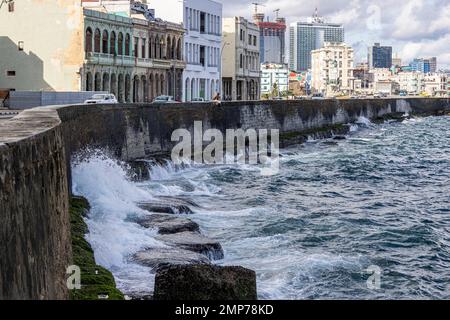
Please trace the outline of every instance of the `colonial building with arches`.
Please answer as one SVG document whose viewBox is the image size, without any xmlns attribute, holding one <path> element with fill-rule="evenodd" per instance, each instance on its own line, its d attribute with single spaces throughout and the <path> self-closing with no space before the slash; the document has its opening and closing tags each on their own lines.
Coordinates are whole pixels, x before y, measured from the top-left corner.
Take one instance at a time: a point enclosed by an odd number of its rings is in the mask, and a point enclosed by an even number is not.
<svg viewBox="0 0 450 320">
<path fill-rule="evenodd" d="M 42 0 L 31 7 L 26 1 L 16 1 L 13 12 L 2 6 L 0 12 L 1 20 L 4 24 L 4 37 L 0 37 L 0 47 L 7 48 L 10 54 L 1 57 L 8 69 L 0 77 L 1 87 L 19 91 L 53 91 L 70 93 L 84 91 L 89 92 L 78 95 L 84 99 L 95 91 L 114 93 L 120 102 L 149 102 L 159 95 L 171 95 L 180 100 L 183 96 L 182 74 L 186 66 L 184 59 L 184 25 L 156 19 L 154 10 L 149 9 L 145 1 L 122 0 L 118 1 L 70 0 L 60 1 Z M 15 27 L 19 19 L 24 28 Z M 43 32 L 28 32 L 33 28 L 37 28 Z M 52 37 L 42 38 L 46 34 L 52 34 Z"/>
<path fill-rule="evenodd" d="M 182 25 L 163 21 L 151 21 L 144 19 L 132 18 L 114 14 L 102 12 L 91 7 L 88 9 L 84 7 L 84 39 L 85 61 L 81 73 L 81 91 L 105 91 L 115 94 L 120 102 L 149 102 L 159 95 L 171 95 L 178 100 L 182 100 L 182 76 L 185 65 L 183 58 L 183 38 L 184 30 Z"/>
</svg>

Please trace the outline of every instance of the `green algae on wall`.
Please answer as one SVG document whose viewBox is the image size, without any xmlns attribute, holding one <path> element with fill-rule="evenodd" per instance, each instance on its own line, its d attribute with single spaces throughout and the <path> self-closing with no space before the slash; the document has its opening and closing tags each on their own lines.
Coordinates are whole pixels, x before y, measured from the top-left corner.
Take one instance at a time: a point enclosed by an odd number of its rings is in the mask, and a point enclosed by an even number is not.
<svg viewBox="0 0 450 320">
<path fill-rule="evenodd" d="M 88 202 L 85 198 L 72 196 L 70 203 L 70 217 L 72 240 L 73 260 L 73 264 L 81 268 L 81 289 L 69 291 L 71 300 L 99 300 L 99 295 L 104 297 L 108 296 L 107 300 L 124 300 L 124 295 L 117 289 L 113 275 L 106 269 L 96 264 L 93 250 L 89 243 L 85 240 L 84 235 L 89 232 L 88 228 L 83 219 L 89 211 L 90 207 Z"/>
</svg>

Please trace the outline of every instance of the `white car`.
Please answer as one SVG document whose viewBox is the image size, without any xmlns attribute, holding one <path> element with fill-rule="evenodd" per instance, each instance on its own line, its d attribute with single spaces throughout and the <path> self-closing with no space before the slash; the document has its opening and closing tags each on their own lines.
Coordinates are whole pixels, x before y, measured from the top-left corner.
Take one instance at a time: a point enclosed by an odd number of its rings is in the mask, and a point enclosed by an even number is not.
<svg viewBox="0 0 450 320">
<path fill-rule="evenodd" d="M 205 98 L 201 97 L 197 97 L 199 98 L 194 98 L 190 101 L 193 102 L 208 102 Z"/>
<path fill-rule="evenodd" d="M 318 94 L 313 94 L 311 99 L 314 100 L 323 100 L 325 99 L 323 95 L 324 94 L 316 93 Z"/>
<path fill-rule="evenodd" d="M 154 104 L 167 103 L 178 103 L 172 96 L 168 96 L 164 95 L 163 96 L 159 96 L 155 98 L 153 102 Z"/>
<path fill-rule="evenodd" d="M 117 104 L 118 102 L 116 98 L 113 94 L 94 94 L 92 97 L 84 102 L 86 104 Z"/>
</svg>

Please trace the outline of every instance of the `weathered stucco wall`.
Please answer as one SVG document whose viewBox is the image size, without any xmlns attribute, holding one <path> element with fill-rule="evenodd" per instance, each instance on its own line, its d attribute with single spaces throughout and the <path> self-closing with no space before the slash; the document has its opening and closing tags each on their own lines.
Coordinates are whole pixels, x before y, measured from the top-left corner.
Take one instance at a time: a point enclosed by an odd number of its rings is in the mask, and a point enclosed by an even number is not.
<svg viewBox="0 0 450 320">
<path fill-rule="evenodd" d="M 106 148 L 125 161 L 167 154 L 175 143 L 170 141 L 173 130 L 183 127 L 193 132 L 194 121 L 203 121 L 203 129 L 216 128 L 221 130 L 237 128 L 280 129 L 281 137 L 303 135 L 323 128 L 351 122 L 362 116 L 369 118 L 378 118 L 394 113 L 442 114 L 450 112 L 450 99 L 419 99 L 399 100 L 381 99 L 376 100 L 275 101 L 271 102 L 234 102 L 216 106 L 209 104 L 152 105 L 68 106 L 43 107 L 24 111 L 19 116 L 0 124 L 0 299 L 63 299 L 67 297 L 67 290 L 65 286 L 65 270 L 72 260 L 68 204 L 70 180 L 70 159 L 79 151 L 88 146 Z"/>
<path fill-rule="evenodd" d="M 83 13 L 80 0 L 23 0 L 14 2 L 14 12 L 9 12 L 8 5 L 4 3 L 0 10 L 0 22 L 1 26 L 0 47 L 1 56 L 0 63 L 0 88 L 28 91 L 79 91 L 81 82 L 79 73 L 84 61 L 84 26 Z M 16 71 L 16 76 L 7 76 L 7 71 Z M 18 50 L 19 41 L 23 41 L 23 51 Z"/>
</svg>

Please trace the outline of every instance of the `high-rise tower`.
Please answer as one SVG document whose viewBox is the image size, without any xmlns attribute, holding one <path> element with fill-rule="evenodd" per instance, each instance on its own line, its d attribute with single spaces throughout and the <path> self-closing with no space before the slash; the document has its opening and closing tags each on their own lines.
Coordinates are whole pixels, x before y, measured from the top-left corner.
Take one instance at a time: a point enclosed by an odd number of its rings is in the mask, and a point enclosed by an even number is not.
<svg viewBox="0 0 450 320">
<path fill-rule="evenodd" d="M 322 48 L 325 42 L 339 43 L 344 41 L 344 28 L 341 24 L 326 23 L 323 17 L 319 16 L 317 8 L 310 22 L 297 22 L 290 24 L 289 37 L 290 45 L 289 66 L 292 71 L 304 71 L 311 68 L 311 51 Z"/>
</svg>

